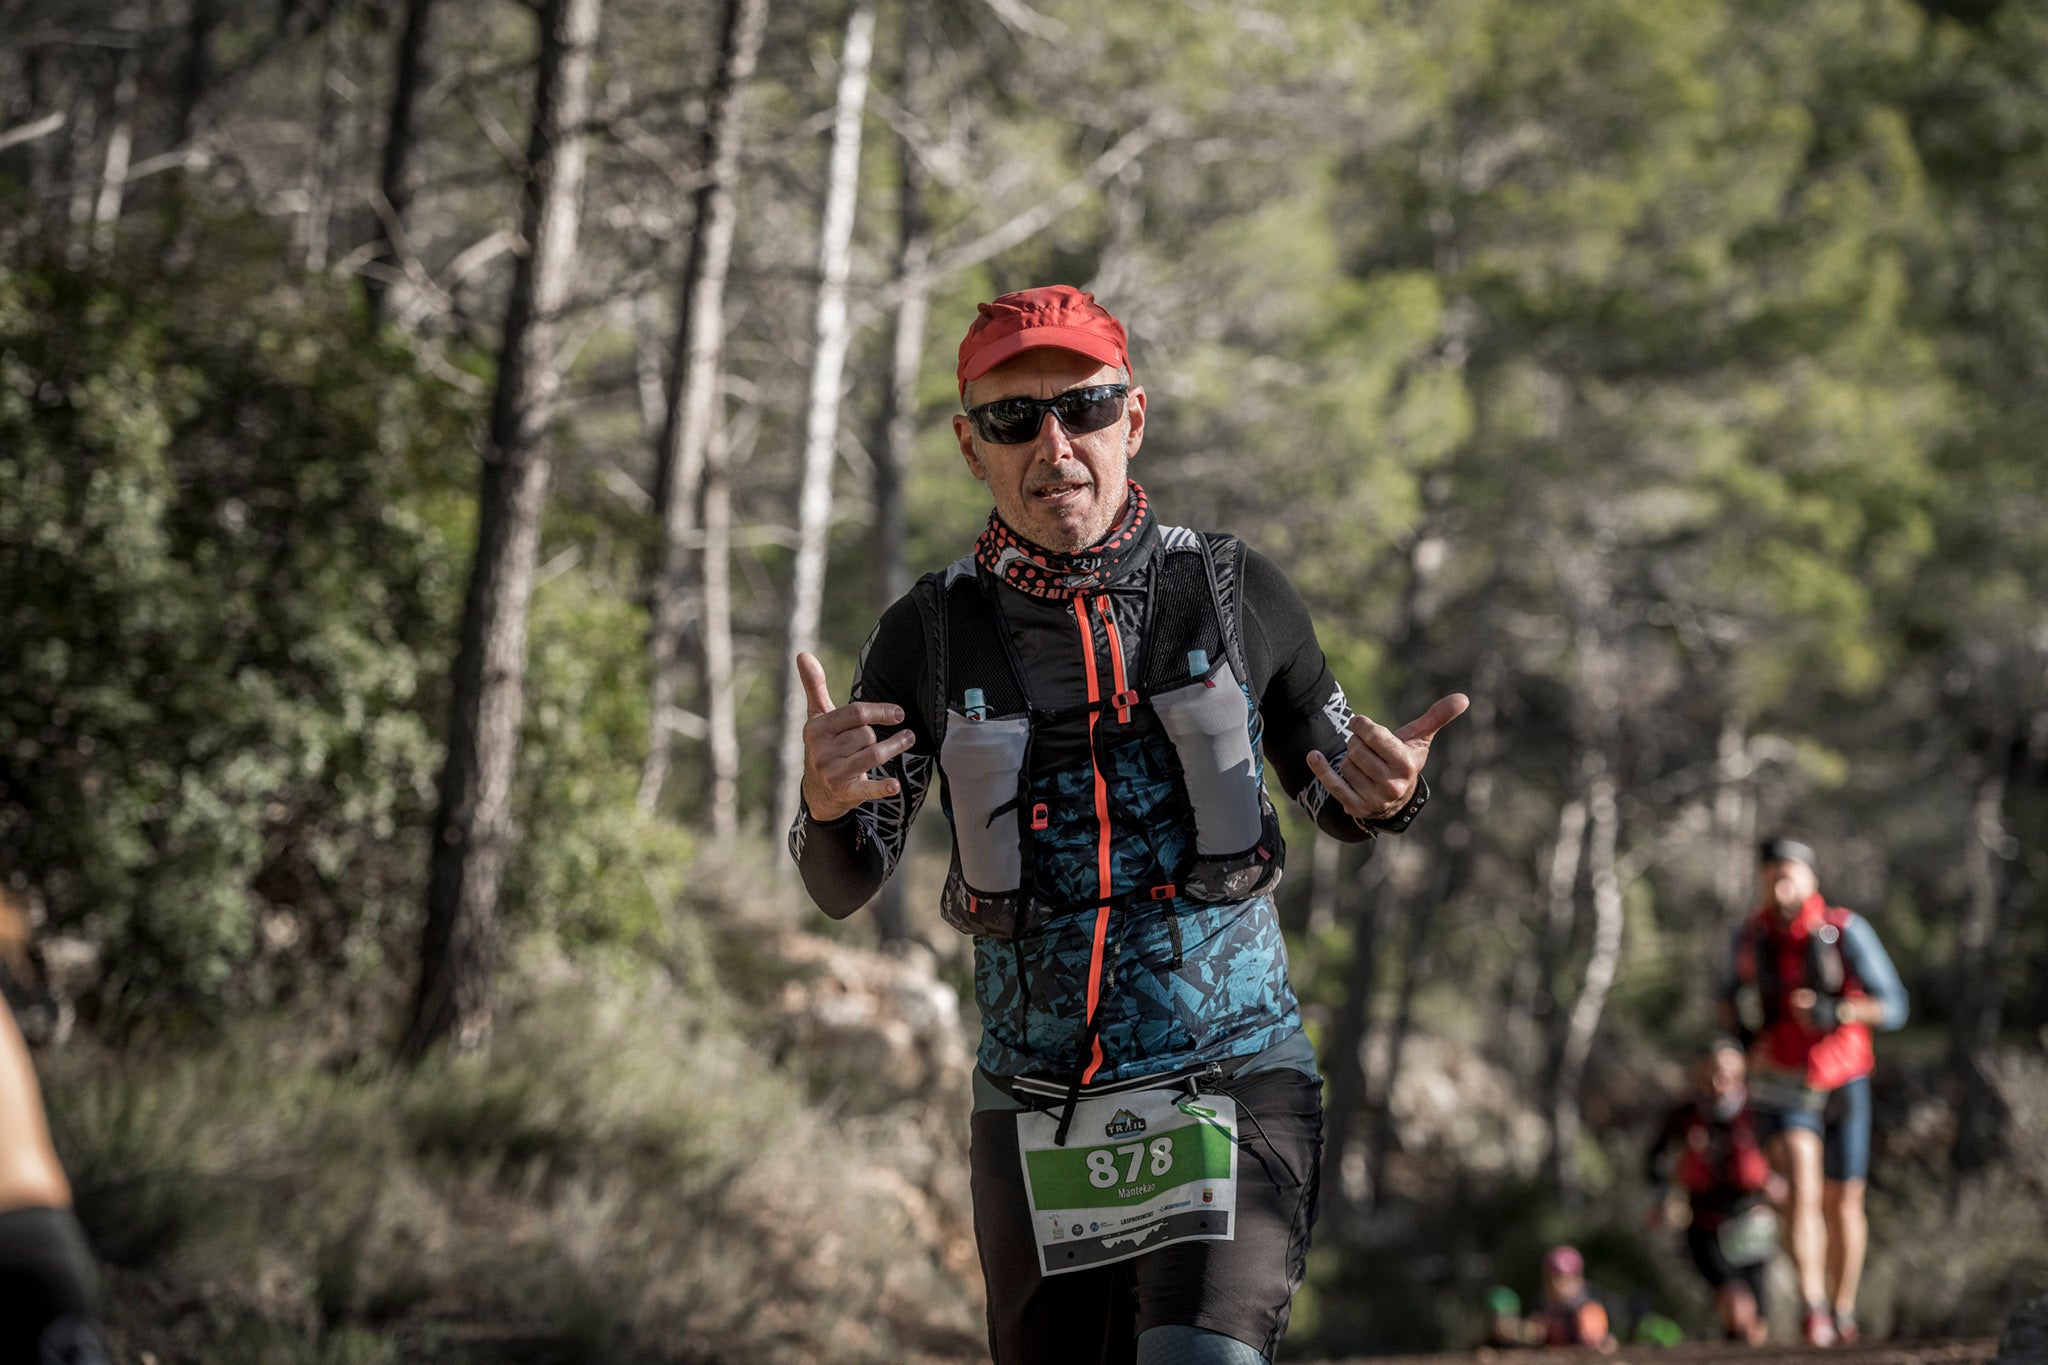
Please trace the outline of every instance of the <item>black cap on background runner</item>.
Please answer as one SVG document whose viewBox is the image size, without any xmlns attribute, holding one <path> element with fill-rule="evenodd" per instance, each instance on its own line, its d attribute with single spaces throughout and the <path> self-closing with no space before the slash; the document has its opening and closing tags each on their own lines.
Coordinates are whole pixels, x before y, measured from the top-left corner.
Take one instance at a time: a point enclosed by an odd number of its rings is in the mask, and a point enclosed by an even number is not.
<svg viewBox="0 0 2048 1365">
<path fill-rule="evenodd" d="M 1759 849 L 1759 862 L 1786 861 L 1799 862 L 1811 868 L 1815 867 L 1815 854 L 1807 844 L 1788 838 L 1772 838 L 1763 842 Z"/>
</svg>

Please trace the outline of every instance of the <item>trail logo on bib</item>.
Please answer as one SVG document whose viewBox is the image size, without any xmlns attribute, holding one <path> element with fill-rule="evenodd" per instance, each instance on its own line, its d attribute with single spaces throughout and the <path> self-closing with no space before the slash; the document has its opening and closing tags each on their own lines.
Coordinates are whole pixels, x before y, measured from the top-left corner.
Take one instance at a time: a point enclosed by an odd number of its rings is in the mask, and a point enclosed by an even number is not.
<svg viewBox="0 0 2048 1365">
<path fill-rule="evenodd" d="M 1147 1127 L 1146 1122 L 1126 1109 L 1119 1109 L 1104 1126 L 1105 1135 L 1112 1140 L 1144 1133 Z"/>
</svg>

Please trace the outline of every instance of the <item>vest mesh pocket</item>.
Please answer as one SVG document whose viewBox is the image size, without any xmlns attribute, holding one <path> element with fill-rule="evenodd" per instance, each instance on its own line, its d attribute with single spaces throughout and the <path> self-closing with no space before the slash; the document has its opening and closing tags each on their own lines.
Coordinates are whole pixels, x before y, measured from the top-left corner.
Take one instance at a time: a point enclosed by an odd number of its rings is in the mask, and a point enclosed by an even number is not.
<svg viewBox="0 0 2048 1365">
<path fill-rule="evenodd" d="M 1022 770 L 1030 735 L 1030 720 L 1025 714 L 977 721 L 950 709 L 940 759 L 947 783 L 962 876 L 970 893 L 991 896 L 1018 891 L 1021 884 L 1021 839 L 1019 803 Z"/>
<path fill-rule="evenodd" d="M 1208 679 L 1156 694 L 1150 700 L 1178 755 L 1195 821 L 1197 853 L 1204 858 L 1240 856 L 1260 843 L 1263 834 L 1259 783 L 1249 740 L 1247 702 L 1229 664 L 1224 662 Z"/>
</svg>

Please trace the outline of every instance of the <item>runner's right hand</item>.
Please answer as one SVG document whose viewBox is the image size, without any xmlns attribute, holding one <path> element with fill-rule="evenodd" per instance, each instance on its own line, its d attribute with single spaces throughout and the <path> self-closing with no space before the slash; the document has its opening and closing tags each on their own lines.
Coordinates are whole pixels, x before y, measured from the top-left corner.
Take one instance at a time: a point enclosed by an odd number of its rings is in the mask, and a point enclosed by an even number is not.
<svg viewBox="0 0 2048 1365">
<path fill-rule="evenodd" d="M 900 707 L 887 703 L 856 702 L 834 707 L 822 664 L 810 653 L 796 654 L 796 667 L 805 692 L 809 716 L 802 732 L 805 755 L 801 788 L 804 802 L 814 820 L 835 820 L 865 802 L 894 795 L 901 789 L 894 778 L 869 778 L 869 772 L 912 748 L 916 739 L 908 727 L 879 741 L 872 726 L 902 724 L 905 715 Z"/>
</svg>

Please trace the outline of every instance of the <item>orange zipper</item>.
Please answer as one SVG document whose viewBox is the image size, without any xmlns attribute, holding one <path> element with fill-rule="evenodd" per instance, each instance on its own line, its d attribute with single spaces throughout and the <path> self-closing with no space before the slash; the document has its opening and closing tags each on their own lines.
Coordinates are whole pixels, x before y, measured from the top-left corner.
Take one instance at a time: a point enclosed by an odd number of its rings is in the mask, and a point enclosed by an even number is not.
<svg viewBox="0 0 2048 1365">
<path fill-rule="evenodd" d="M 1095 730 L 1100 718 L 1101 693 L 1094 644 L 1086 614 L 1085 597 L 1074 598 L 1074 611 L 1079 628 L 1088 690 L 1088 737 L 1098 831 L 1098 896 L 1103 903 L 1098 906 L 1094 928 L 1084 1030 L 1093 1022 L 1099 1005 L 1111 889 L 1110 830 L 1107 789 L 1095 752 Z M 1086 1085 L 1103 1065 L 1104 1057 L 1099 1035 L 1092 1042 L 1090 1059 L 1082 1072 L 1081 1081 Z M 1121 682 L 1121 654 L 1117 647 L 1115 665 Z M 1110 637 L 1115 641 L 1113 624 Z"/>
</svg>

